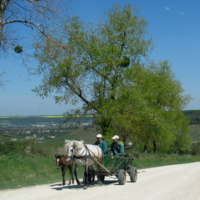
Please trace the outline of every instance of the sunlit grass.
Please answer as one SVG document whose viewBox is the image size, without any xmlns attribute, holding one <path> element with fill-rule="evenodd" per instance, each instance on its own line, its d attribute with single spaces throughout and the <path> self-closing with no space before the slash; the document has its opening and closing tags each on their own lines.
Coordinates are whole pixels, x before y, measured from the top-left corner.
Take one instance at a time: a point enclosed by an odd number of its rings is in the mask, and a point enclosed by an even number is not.
<svg viewBox="0 0 200 200">
<path fill-rule="evenodd" d="M 39 156 L 35 156 L 30 154 L 24 155 L 10 153 L 6 155 L 0 156 L 0 169 L 1 173 L 0 180 L 0 190 L 5 189 L 17 188 L 27 186 L 57 182 L 62 182 L 62 178 L 61 171 L 56 169 L 56 165 L 55 158 Z M 179 156 L 181 155 L 153 154 L 148 154 L 140 153 L 136 156 L 140 158 L 134 158 L 132 165 L 140 169 L 176 164 L 180 164 L 193 162 L 200 161 L 200 157 L 196 156 L 187 155 Z M 79 178 L 82 178 L 83 174 L 83 167 L 79 167 L 78 174 Z M 66 176 L 66 182 L 69 178 L 69 172 L 67 169 Z"/>
<path fill-rule="evenodd" d="M 61 170 L 57 170 L 56 165 L 55 158 L 51 158 L 38 156 L 29 155 L 23 156 L 25 155 L 10 154 L 9 155 L 3 156 L 0 157 L 0 168 L 1 172 L 0 181 L 0 190 L 5 189 L 19 188 L 20 187 L 35 185 L 51 183 L 56 182 L 62 182 L 62 177 Z M 82 178 L 83 174 L 83 170 L 80 166 L 78 173 L 79 178 Z M 66 176 L 66 180 L 70 179 L 69 178 L 69 172 L 67 169 Z"/>
</svg>

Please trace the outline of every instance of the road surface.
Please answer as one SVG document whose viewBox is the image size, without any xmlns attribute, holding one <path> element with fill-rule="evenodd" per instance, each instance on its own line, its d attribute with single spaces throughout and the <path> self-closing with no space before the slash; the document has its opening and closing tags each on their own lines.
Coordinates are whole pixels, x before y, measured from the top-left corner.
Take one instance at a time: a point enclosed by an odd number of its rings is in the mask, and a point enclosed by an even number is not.
<svg viewBox="0 0 200 200">
<path fill-rule="evenodd" d="M 60 183 L 51 184 L 28 187 L 17 189 L 0 191 L 0 199 L 3 200 L 95 200 L 99 199 L 130 200 L 175 200 L 200 200 L 200 162 L 193 163 L 152 168 L 142 170 L 138 170 L 138 179 L 136 183 L 131 183 L 128 174 L 127 177 L 127 181 L 125 185 L 118 185 L 116 177 L 106 177 L 104 186 L 100 187 L 96 186 L 93 188 L 89 188 L 85 190 L 81 187 L 79 187 L 75 184 L 71 186 L 67 186 L 63 187 Z"/>
</svg>

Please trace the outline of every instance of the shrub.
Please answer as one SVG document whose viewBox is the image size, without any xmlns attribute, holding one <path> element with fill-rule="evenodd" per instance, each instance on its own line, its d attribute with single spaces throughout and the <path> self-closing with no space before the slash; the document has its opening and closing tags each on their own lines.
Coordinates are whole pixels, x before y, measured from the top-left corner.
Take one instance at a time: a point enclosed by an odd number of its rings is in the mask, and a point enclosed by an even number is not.
<svg viewBox="0 0 200 200">
<path fill-rule="evenodd" d="M 196 155 L 200 155 L 200 143 L 193 143 L 192 146 L 191 154 Z"/>
</svg>

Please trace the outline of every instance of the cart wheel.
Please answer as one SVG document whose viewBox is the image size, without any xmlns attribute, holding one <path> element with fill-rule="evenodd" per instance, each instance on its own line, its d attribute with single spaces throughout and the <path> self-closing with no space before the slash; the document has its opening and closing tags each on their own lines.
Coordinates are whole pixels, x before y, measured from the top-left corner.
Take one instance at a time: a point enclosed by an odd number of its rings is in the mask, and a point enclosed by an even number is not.
<svg viewBox="0 0 200 200">
<path fill-rule="evenodd" d="M 123 169 L 122 169 L 119 171 L 118 178 L 119 185 L 124 185 L 126 181 L 126 171 Z"/>
<path fill-rule="evenodd" d="M 131 182 L 136 182 L 137 180 L 137 169 L 134 167 L 132 167 L 130 171 L 130 178 Z"/>
</svg>

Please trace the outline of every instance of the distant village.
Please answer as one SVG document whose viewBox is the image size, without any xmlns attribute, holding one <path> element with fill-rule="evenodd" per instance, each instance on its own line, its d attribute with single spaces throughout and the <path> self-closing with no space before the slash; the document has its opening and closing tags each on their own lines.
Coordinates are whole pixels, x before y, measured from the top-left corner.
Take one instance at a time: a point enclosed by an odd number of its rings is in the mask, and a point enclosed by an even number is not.
<svg viewBox="0 0 200 200">
<path fill-rule="evenodd" d="M 93 121 L 93 118 L 86 118 L 88 119 L 83 119 L 82 122 L 76 121 L 65 123 L 65 124 L 61 126 L 57 119 L 57 122 L 55 122 L 54 119 L 46 119 L 44 122 L 44 119 L 41 120 L 42 122 L 32 120 L 32 122 L 28 122 L 31 120 L 21 120 L 19 119 L 13 122 L 12 120 L 6 119 L 1 119 L 0 122 L 0 142 L 3 137 L 12 142 L 19 141 L 33 140 L 39 143 L 43 140 L 46 139 L 53 139 L 66 135 L 71 129 L 75 129 L 79 127 L 86 127 L 91 125 Z"/>
</svg>

